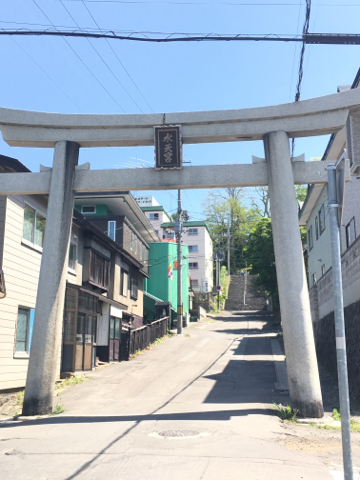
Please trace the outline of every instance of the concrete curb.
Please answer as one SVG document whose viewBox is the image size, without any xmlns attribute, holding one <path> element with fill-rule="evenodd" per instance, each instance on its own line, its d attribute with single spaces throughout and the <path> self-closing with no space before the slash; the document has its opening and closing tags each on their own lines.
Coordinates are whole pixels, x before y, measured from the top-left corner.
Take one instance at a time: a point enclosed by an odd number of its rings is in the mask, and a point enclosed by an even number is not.
<svg viewBox="0 0 360 480">
<path fill-rule="evenodd" d="M 285 356 L 282 351 L 281 347 L 277 339 L 275 338 L 270 340 L 271 345 L 272 355 L 276 373 L 277 381 L 275 384 L 275 391 L 284 391 L 288 392 L 289 390 L 286 365 L 286 360 Z"/>
</svg>

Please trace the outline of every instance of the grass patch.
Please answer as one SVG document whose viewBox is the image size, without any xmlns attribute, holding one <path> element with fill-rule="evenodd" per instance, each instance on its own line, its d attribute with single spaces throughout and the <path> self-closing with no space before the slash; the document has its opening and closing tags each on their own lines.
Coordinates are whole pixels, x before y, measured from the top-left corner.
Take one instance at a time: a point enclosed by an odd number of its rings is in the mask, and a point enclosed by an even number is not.
<svg viewBox="0 0 360 480">
<path fill-rule="evenodd" d="M 26 389 L 22 390 L 16 393 L 16 401 L 17 405 L 21 406 L 23 405 L 25 390 Z"/>
<path fill-rule="evenodd" d="M 78 376 L 74 376 L 63 380 L 60 382 L 56 384 L 55 389 L 56 390 L 62 389 L 78 384 L 82 383 L 87 380 L 91 378 L 90 377 Z"/>
<path fill-rule="evenodd" d="M 60 414 L 64 412 L 64 410 L 61 405 L 60 402 L 59 400 L 53 409 L 52 413 L 51 414 L 51 415 L 55 415 Z"/>
<path fill-rule="evenodd" d="M 153 343 L 152 345 L 158 345 L 164 343 L 165 339 L 165 336 L 163 337 L 156 338 L 156 339 Z"/>
<path fill-rule="evenodd" d="M 186 337 L 190 337 L 190 334 L 189 333 L 185 333 L 184 336 Z"/>
<path fill-rule="evenodd" d="M 279 417 L 281 419 L 284 421 L 295 422 L 297 415 L 298 411 L 296 409 L 292 409 L 290 405 L 274 404 L 274 409 L 276 410 Z"/>
</svg>

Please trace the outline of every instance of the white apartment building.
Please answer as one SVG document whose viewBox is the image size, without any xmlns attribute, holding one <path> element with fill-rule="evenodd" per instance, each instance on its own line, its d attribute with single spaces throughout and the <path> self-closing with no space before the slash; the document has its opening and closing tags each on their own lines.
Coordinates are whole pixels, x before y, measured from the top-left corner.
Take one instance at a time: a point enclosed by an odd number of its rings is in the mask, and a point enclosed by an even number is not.
<svg viewBox="0 0 360 480">
<path fill-rule="evenodd" d="M 189 266 L 190 282 L 192 290 L 196 292 L 211 292 L 213 288 L 213 245 L 209 230 L 205 221 L 188 221 L 183 223 L 184 229 L 185 230 L 182 237 L 183 244 L 189 247 Z M 173 223 L 165 223 L 160 226 L 166 231 L 173 228 Z"/>
<path fill-rule="evenodd" d="M 163 206 L 156 205 L 152 206 L 141 206 L 141 209 L 145 215 L 149 220 L 156 232 L 161 239 L 170 238 L 174 238 L 174 235 L 168 232 L 169 229 L 165 227 L 163 229 L 162 224 L 171 222 L 170 215 L 166 211 Z"/>
<path fill-rule="evenodd" d="M 159 204 L 153 196 L 134 196 L 135 200 L 141 208 L 142 207 L 155 206 L 159 206 Z"/>
</svg>

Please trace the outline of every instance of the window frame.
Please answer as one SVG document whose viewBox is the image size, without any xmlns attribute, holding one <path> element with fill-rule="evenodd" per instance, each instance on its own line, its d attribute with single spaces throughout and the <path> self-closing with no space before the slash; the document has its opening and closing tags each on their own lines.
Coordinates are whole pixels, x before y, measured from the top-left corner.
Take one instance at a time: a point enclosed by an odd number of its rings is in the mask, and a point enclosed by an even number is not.
<svg viewBox="0 0 360 480">
<path fill-rule="evenodd" d="M 199 268 L 198 263 L 199 262 L 189 262 L 189 269 L 197 269 Z"/>
<path fill-rule="evenodd" d="M 312 250 L 314 245 L 313 244 L 313 235 L 312 226 L 311 224 L 307 232 L 307 238 L 309 249 L 310 252 Z"/>
<path fill-rule="evenodd" d="M 69 245 L 68 262 L 68 270 L 73 273 L 76 273 L 78 257 L 77 259 L 77 244 L 71 241 Z M 75 251 L 74 266 L 73 268 L 70 264 L 70 255 L 71 247 L 74 247 Z"/>
<path fill-rule="evenodd" d="M 199 285 L 199 283 L 198 279 L 190 279 L 190 286 L 191 288 L 196 287 L 200 286 Z"/>
<path fill-rule="evenodd" d="M 114 241 L 116 241 L 116 220 L 109 220 L 108 223 L 108 228 L 107 233 L 109 237 L 110 238 Z M 110 234 L 110 224 L 114 224 L 114 239 Z"/>
<path fill-rule="evenodd" d="M 315 237 L 317 241 L 319 237 L 319 222 L 318 217 L 316 214 L 315 221 Z"/>
<path fill-rule="evenodd" d="M 196 252 L 200 251 L 198 249 L 198 245 L 190 245 L 188 246 L 189 252 L 189 253 L 192 252 Z"/>
<path fill-rule="evenodd" d="M 14 340 L 14 357 L 21 356 L 19 357 L 23 356 L 28 357 L 30 353 L 30 324 L 31 310 L 33 310 L 29 307 L 25 307 L 19 304 L 18 309 L 16 323 L 15 335 Z M 21 310 L 25 312 L 26 312 L 26 336 L 24 341 L 22 340 L 20 341 L 25 343 L 25 350 L 17 350 L 16 347 L 18 342 L 20 342 L 18 339 L 18 324 L 19 320 L 18 316 Z"/>
<path fill-rule="evenodd" d="M 89 283 L 99 287 L 105 290 L 109 290 L 110 286 L 110 275 L 111 261 L 98 254 L 95 250 L 90 250 L 89 273 Z"/>
<path fill-rule="evenodd" d="M 22 238 L 21 242 L 26 245 L 31 247 L 41 252 L 42 252 L 43 248 L 45 232 L 46 224 L 46 215 L 44 214 L 38 209 L 27 202 L 24 202 L 23 217 L 23 221 Z M 26 207 L 30 208 L 34 213 L 33 225 L 32 236 L 32 240 L 28 240 L 28 239 L 24 237 L 25 215 L 25 211 Z M 41 216 L 45 221 L 45 226 L 44 231 L 42 235 L 42 244 L 41 246 L 36 243 L 35 244 L 36 232 L 36 223 L 37 215 Z"/>
<path fill-rule="evenodd" d="M 134 300 L 137 300 L 138 298 L 138 278 L 134 277 L 135 276 L 130 276 L 130 298 Z"/>
<path fill-rule="evenodd" d="M 319 218 L 319 229 L 320 237 L 326 228 L 325 219 L 325 212 L 324 203 L 320 208 L 318 212 Z"/>
<path fill-rule="evenodd" d="M 96 205 L 82 205 L 81 208 L 81 212 L 83 215 L 87 215 L 87 214 L 91 215 L 96 214 Z M 90 207 L 94 208 L 94 211 L 92 212 L 84 212 L 84 207 L 86 208 L 90 208 Z"/>
<path fill-rule="evenodd" d="M 159 213 L 158 213 L 153 212 L 149 213 L 149 220 L 158 221 L 159 219 Z"/>
<path fill-rule="evenodd" d="M 345 228 L 345 233 L 347 250 L 355 241 L 356 239 L 356 229 L 355 216 L 353 216 L 348 223 Z M 354 237 L 352 240 L 351 231 L 351 227 L 353 227 L 353 231 Z"/>
<path fill-rule="evenodd" d="M 188 228 L 187 234 L 191 236 L 196 236 L 200 233 L 198 233 L 198 228 Z"/>
</svg>

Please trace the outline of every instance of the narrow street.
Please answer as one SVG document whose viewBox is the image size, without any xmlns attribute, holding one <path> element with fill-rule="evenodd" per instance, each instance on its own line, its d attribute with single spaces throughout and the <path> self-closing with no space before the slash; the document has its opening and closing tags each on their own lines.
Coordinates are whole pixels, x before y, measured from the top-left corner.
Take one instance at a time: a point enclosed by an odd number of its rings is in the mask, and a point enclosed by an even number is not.
<svg viewBox="0 0 360 480">
<path fill-rule="evenodd" d="M 188 326 L 183 336 L 174 336 L 127 362 L 117 363 L 90 373 L 92 379 L 63 391 L 60 401 L 65 413 L 47 418 L 20 422 L 0 422 L 1 480 L 20 479 L 45 479 L 60 480 L 85 479 L 162 480 L 219 480 L 265 479 L 272 480 L 303 479 L 314 480 L 340 478 L 341 451 L 340 432 L 326 431 L 310 427 L 286 425 L 280 421 L 273 407 L 273 403 L 289 403 L 288 394 L 274 388 L 280 384 L 273 362 L 281 362 L 281 357 L 274 353 L 272 342 L 277 335 L 271 317 L 256 312 L 236 314 L 225 312 L 221 316 Z M 359 434 L 353 434 L 355 463 L 359 455 Z"/>
</svg>

